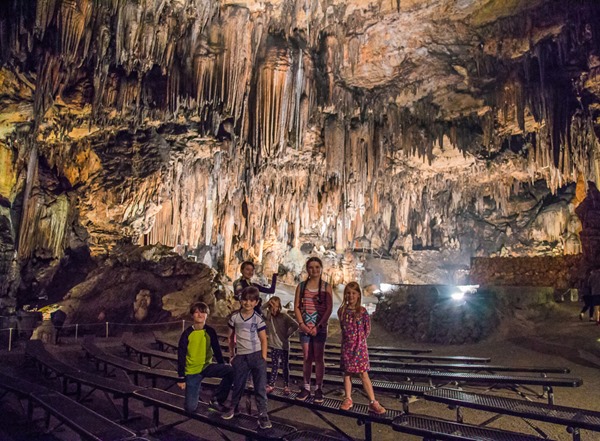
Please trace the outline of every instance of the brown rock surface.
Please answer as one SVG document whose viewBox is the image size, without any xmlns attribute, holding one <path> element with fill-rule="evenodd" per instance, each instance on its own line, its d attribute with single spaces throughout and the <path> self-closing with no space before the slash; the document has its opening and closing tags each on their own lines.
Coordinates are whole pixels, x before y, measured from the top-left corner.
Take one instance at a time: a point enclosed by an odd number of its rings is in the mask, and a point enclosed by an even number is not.
<svg viewBox="0 0 600 441">
<path fill-rule="evenodd" d="M 429 279 L 436 262 L 467 267 L 471 257 L 553 255 L 576 252 L 577 240 L 567 229 L 576 182 L 597 181 L 598 86 L 600 7 L 594 0 L 577 2 L 498 0 L 358 1 L 209 1 L 205 0 L 93 2 L 88 0 L 7 0 L 0 4 L 0 264 L 2 308 L 12 309 L 18 295 L 25 299 L 39 275 L 21 270 L 42 265 L 62 269 L 66 257 L 83 247 L 99 260 L 120 243 L 163 244 L 194 256 L 207 246 L 217 266 L 232 279 L 241 260 L 276 255 L 279 262 L 306 245 L 321 255 L 353 249 L 356 240 L 365 237 L 376 254 L 399 260 L 403 278 Z"/>
</svg>

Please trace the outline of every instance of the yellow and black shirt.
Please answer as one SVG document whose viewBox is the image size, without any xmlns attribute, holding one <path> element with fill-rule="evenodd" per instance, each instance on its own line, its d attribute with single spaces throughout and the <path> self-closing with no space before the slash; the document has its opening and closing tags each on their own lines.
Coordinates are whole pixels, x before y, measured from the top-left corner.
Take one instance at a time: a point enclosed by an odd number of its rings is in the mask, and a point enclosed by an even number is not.
<svg viewBox="0 0 600 441">
<path fill-rule="evenodd" d="M 225 363 L 219 343 L 217 334 L 213 327 L 205 325 L 203 329 L 197 330 L 192 326 L 188 327 L 181 335 L 178 346 L 178 375 L 182 378 L 186 375 L 191 375 L 200 373 L 211 363 L 214 356 L 219 364 Z"/>
</svg>

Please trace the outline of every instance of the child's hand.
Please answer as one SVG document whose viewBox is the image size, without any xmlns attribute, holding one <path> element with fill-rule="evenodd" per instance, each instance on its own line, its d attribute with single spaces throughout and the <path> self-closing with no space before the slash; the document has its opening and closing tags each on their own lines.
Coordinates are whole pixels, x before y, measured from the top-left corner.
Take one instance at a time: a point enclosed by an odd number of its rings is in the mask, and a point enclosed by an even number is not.
<svg viewBox="0 0 600 441">
<path fill-rule="evenodd" d="M 181 390 L 185 390 L 186 386 L 186 383 L 184 382 L 178 382 L 177 385 Z"/>
</svg>

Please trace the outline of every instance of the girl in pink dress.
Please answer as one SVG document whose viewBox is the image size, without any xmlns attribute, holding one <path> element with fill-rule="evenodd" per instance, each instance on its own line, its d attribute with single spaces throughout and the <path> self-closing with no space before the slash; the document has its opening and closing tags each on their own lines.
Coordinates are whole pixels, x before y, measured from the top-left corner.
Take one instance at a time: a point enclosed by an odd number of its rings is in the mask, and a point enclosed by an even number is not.
<svg viewBox="0 0 600 441">
<path fill-rule="evenodd" d="M 358 374 L 361 379 L 364 389 L 370 401 L 368 411 L 380 414 L 387 412 L 375 398 L 373 388 L 368 373 L 370 368 L 368 355 L 367 338 L 371 330 L 369 314 L 361 304 L 362 293 L 359 284 L 355 282 L 350 282 L 345 286 L 343 303 L 337 312 L 342 332 L 341 357 L 341 367 L 344 372 L 344 380 L 345 398 L 340 406 L 340 410 L 349 410 L 354 405 L 351 397 L 352 389 L 351 376 Z"/>
</svg>

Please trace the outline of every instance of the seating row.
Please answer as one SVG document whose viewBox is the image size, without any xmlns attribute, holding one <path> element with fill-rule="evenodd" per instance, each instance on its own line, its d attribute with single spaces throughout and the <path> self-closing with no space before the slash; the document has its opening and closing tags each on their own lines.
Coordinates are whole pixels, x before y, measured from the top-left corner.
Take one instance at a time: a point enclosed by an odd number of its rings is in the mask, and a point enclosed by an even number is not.
<svg viewBox="0 0 600 441">
<path fill-rule="evenodd" d="M 46 414 L 46 427 L 48 430 L 50 423 L 50 416 L 55 417 L 60 423 L 69 427 L 83 439 L 93 441 L 124 441 L 143 440 L 132 431 L 110 420 L 62 394 L 37 384 L 20 378 L 12 373 L 1 371 L 0 376 L 0 389 L 14 394 L 20 399 L 28 400 L 27 413 L 28 420 L 32 421 L 34 407 L 37 406 L 43 409 Z"/>
</svg>

